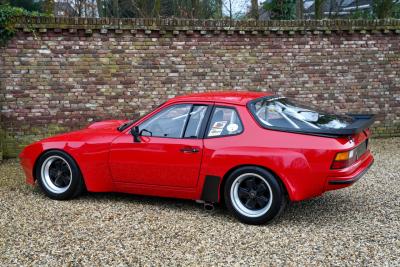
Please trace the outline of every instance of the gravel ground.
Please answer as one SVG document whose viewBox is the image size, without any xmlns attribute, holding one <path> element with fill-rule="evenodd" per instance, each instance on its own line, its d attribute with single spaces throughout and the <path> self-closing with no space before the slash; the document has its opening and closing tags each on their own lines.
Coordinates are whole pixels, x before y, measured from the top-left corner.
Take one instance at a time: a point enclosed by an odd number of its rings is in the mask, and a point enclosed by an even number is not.
<svg viewBox="0 0 400 267">
<path fill-rule="evenodd" d="M 400 266 L 400 138 L 372 140 L 372 149 L 375 156 L 375 164 L 365 176 L 352 187 L 328 193 L 312 200 L 291 204 L 282 217 L 271 225 L 261 226 L 250 226 L 239 223 L 222 208 L 217 208 L 213 213 L 205 212 L 201 206 L 191 201 L 136 196 L 121 194 L 87 194 L 75 200 L 64 202 L 49 200 L 36 188 L 25 185 L 23 174 L 16 160 L 7 161 L 0 165 L 0 265 L 45 265 L 60 266 L 91 265 L 226 265 L 347 265 Z"/>
</svg>

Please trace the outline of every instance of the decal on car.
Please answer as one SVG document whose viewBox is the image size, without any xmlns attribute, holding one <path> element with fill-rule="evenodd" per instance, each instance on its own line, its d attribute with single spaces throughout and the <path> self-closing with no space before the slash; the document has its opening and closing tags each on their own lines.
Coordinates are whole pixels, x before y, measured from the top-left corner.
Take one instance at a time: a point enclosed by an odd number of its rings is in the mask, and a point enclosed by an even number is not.
<svg viewBox="0 0 400 267">
<path fill-rule="evenodd" d="M 227 131 L 229 132 L 233 132 L 237 131 L 239 127 L 238 124 L 232 123 L 230 123 L 227 127 Z"/>
<path fill-rule="evenodd" d="M 208 136 L 217 136 L 221 135 L 222 132 L 224 128 L 227 123 L 227 121 L 218 121 L 214 123 L 210 131 Z"/>
</svg>

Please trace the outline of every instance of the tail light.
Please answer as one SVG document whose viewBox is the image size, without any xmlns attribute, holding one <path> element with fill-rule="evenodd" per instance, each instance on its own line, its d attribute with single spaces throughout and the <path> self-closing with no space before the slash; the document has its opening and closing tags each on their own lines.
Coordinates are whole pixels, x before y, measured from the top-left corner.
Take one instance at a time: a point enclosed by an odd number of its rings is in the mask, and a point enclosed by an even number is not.
<svg viewBox="0 0 400 267">
<path fill-rule="evenodd" d="M 361 156 L 365 154 L 368 149 L 368 139 L 365 140 L 365 141 L 353 149 L 349 151 L 345 151 L 337 153 L 331 166 L 331 169 L 340 169 L 345 168 L 351 165 L 358 160 Z"/>
<path fill-rule="evenodd" d="M 354 149 L 350 151 L 341 152 L 337 153 L 331 167 L 331 169 L 341 169 L 347 167 L 351 165 L 355 162 L 357 158 Z"/>
</svg>

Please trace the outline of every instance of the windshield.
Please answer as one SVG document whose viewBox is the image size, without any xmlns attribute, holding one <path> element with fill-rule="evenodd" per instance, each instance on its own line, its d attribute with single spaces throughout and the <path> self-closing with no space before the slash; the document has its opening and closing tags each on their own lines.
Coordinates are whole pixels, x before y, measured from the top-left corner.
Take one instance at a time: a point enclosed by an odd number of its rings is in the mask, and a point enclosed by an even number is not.
<svg viewBox="0 0 400 267">
<path fill-rule="evenodd" d="M 133 124 L 140 120 L 144 117 L 148 115 L 148 114 L 152 112 L 151 110 L 149 113 L 145 113 L 144 115 L 138 117 L 138 118 L 131 120 L 128 121 L 124 123 L 118 127 L 117 126 L 117 130 L 121 132 L 128 128 L 129 127 Z M 162 103 L 156 107 L 156 109 L 160 107 L 166 103 L 167 102 L 164 102 Z"/>
<path fill-rule="evenodd" d="M 260 123 L 268 128 L 282 128 L 290 130 L 305 130 L 338 129 L 344 128 L 354 122 L 353 118 L 348 116 L 329 114 L 325 112 L 317 111 L 316 109 L 308 107 L 304 105 L 296 103 L 284 97 L 276 97 L 274 98 L 264 98 L 251 102 L 250 109 L 253 114 Z"/>
</svg>

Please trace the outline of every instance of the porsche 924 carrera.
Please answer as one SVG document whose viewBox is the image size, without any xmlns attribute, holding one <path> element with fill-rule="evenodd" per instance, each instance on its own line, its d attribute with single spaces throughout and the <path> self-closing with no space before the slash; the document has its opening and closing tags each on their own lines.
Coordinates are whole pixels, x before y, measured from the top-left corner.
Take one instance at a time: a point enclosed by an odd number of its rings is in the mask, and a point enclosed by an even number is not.
<svg viewBox="0 0 400 267">
<path fill-rule="evenodd" d="M 284 97 L 262 92 L 215 92 L 186 95 L 171 99 L 140 119 L 127 121 L 115 120 L 96 122 L 84 129 L 47 138 L 27 146 L 20 155 L 21 163 L 29 184 L 38 184 L 45 194 L 52 199 L 65 200 L 79 196 L 84 190 L 91 192 L 118 192 L 195 200 L 211 207 L 215 203 L 224 203 L 230 212 L 242 222 L 252 224 L 264 224 L 277 217 L 284 209 L 288 201 L 299 201 L 318 196 L 329 190 L 344 188 L 356 182 L 372 165 L 373 157 L 369 150 L 370 127 L 374 116 L 366 114 L 352 114 L 342 115 L 327 113 Z"/>
</svg>

